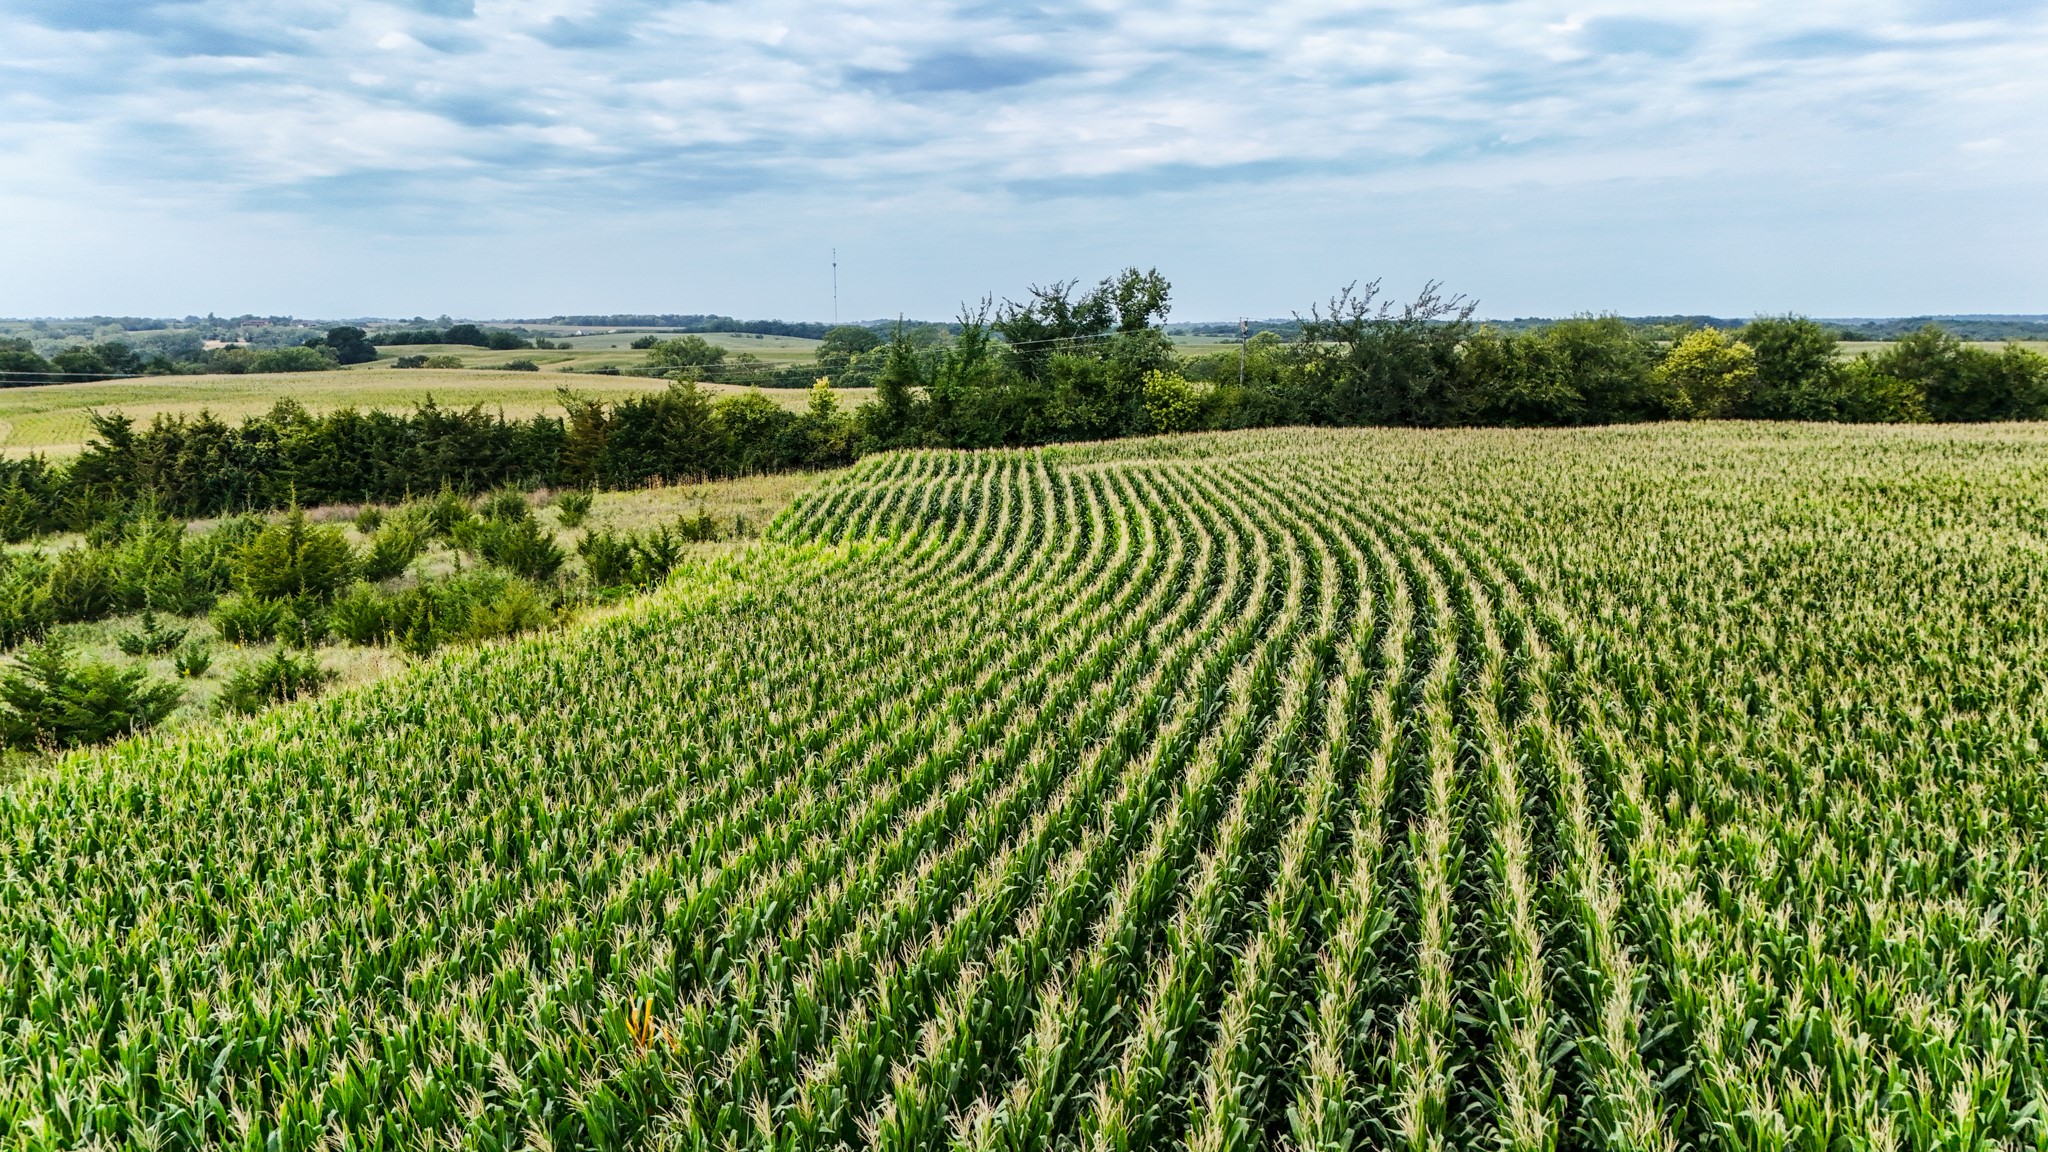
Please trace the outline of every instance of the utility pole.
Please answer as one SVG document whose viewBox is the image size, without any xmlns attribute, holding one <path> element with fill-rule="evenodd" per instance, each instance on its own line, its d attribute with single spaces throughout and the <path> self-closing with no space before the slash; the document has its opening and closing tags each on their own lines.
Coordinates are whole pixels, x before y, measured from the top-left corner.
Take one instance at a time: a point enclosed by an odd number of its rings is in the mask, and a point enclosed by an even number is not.
<svg viewBox="0 0 2048 1152">
<path fill-rule="evenodd" d="M 1241 391 L 1245 382 L 1246 360 L 1246 339 L 1247 325 L 1246 318 L 1240 316 L 1240 364 L 1239 383 Z"/>
<path fill-rule="evenodd" d="M 835 327 L 839 320 L 836 247 L 831 249 L 833 308 L 833 320 Z"/>
</svg>

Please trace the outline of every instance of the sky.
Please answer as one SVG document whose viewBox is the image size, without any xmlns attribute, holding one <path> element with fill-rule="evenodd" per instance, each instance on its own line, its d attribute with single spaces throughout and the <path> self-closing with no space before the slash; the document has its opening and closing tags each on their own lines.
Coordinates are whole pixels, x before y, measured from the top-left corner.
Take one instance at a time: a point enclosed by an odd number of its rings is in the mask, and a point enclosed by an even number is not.
<svg viewBox="0 0 2048 1152">
<path fill-rule="evenodd" d="M 1156 265 L 1174 284 L 1174 320 L 1287 316 L 1353 282 L 1381 281 L 1397 297 L 1436 279 L 1497 317 L 1582 313 L 1866 316 L 2048 312 L 2048 0 L 1546 2 L 1233 3 L 1222 0 L 695 2 L 644 0 L 0 0 L 0 315 L 220 315 L 537 317 L 563 313 L 696 312 L 812 320 L 949 316 L 980 296 L 1019 297 L 1030 284 Z"/>
</svg>

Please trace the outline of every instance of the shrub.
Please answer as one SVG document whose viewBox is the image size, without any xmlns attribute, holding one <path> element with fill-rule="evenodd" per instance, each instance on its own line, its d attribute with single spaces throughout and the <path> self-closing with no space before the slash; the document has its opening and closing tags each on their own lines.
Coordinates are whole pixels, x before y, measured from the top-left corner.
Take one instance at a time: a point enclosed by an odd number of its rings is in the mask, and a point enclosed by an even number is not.
<svg viewBox="0 0 2048 1152">
<path fill-rule="evenodd" d="M 153 610 L 145 609 L 140 620 L 140 627 L 136 630 L 122 633 L 117 639 L 117 645 L 123 653 L 132 657 L 160 655 L 173 651 L 183 643 L 188 633 L 186 628 L 164 625 Z"/>
<path fill-rule="evenodd" d="M 532 509 L 525 495 L 513 489 L 501 489 L 485 497 L 480 503 L 477 510 L 485 519 L 500 522 L 516 522 L 532 518 Z"/>
<path fill-rule="evenodd" d="M 717 522 L 702 509 L 695 517 L 680 517 L 673 525 L 660 525 L 639 534 L 618 534 L 609 530 L 585 533 L 577 548 L 584 561 L 586 576 L 593 586 L 601 588 L 650 587 L 665 578 L 681 560 L 686 542 L 717 539 Z"/>
<path fill-rule="evenodd" d="M 593 494 L 587 490 L 573 489 L 561 494 L 556 501 L 555 508 L 558 523 L 565 528 L 573 529 L 583 524 L 591 511 L 593 503 Z"/>
<path fill-rule="evenodd" d="M 470 529 L 466 543 L 479 557 L 527 579 L 543 581 L 554 578 L 567 558 L 550 535 L 530 514 L 516 521 L 485 521 Z"/>
<path fill-rule="evenodd" d="M 47 527 L 48 511 L 45 505 L 17 482 L 11 482 L 0 490 L 0 541 L 7 543 L 20 543 L 40 534 Z"/>
<path fill-rule="evenodd" d="M 212 660 L 212 646 L 199 642 L 191 642 L 180 648 L 173 657 L 173 666 L 178 675 L 183 678 L 194 679 L 204 676 L 211 668 Z"/>
<path fill-rule="evenodd" d="M 619 535 L 608 529 L 600 532 L 586 532 L 578 545 L 578 551 L 584 562 L 586 575 L 590 583 L 598 587 L 625 587 L 633 582 L 635 551 L 632 537 Z"/>
<path fill-rule="evenodd" d="M 117 603 L 113 571 L 106 550 L 94 548 L 72 548 L 60 554 L 52 566 L 48 578 L 48 602 L 52 620 L 59 623 L 86 621 L 102 618 L 114 610 Z"/>
<path fill-rule="evenodd" d="M 667 368 L 711 366 L 722 362 L 726 355 L 725 350 L 696 335 L 687 335 L 678 338 L 653 342 L 648 347 L 650 365 Z"/>
<path fill-rule="evenodd" d="M 366 646 L 382 642 L 389 637 L 389 622 L 384 598 L 371 586 L 359 583 L 337 598 L 330 613 L 330 624 L 335 634 L 352 644 Z"/>
<path fill-rule="evenodd" d="M 463 361 L 459 356 L 451 354 L 426 356 L 420 366 L 427 369 L 459 369 L 463 367 Z"/>
<path fill-rule="evenodd" d="M 501 366 L 501 370 L 529 372 L 539 372 L 539 366 L 534 360 L 521 358 L 510 361 Z"/>
<path fill-rule="evenodd" d="M 415 510 L 424 525 L 434 536 L 445 538 L 451 537 L 457 528 L 475 519 L 475 512 L 464 498 L 450 488 L 443 488 L 438 495 Z"/>
<path fill-rule="evenodd" d="M 18 659 L 16 669 L 0 678 L 0 737 L 14 748 L 75 747 L 150 728 L 172 713 L 183 697 L 176 686 L 155 681 L 139 666 L 120 667 L 93 662 L 73 663 L 64 645 L 55 640 L 29 648 Z"/>
<path fill-rule="evenodd" d="M 314 655 L 295 656 L 287 649 L 280 647 L 263 660 L 243 666 L 228 678 L 218 698 L 218 706 L 224 711 L 252 715 L 268 706 L 314 695 L 333 677 L 333 673 L 321 667 Z"/>
<path fill-rule="evenodd" d="M 384 511 L 375 505 L 367 505 L 360 509 L 354 518 L 353 523 L 358 532 L 366 536 L 374 534 L 384 522 Z"/>
<path fill-rule="evenodd" d="M 631 342 L 630 348 L 637 350 L 645 350 L 653 347 L 660 342 L 660 337 L 651 334 L 638 337 Z"/>
<path fill-rule="evenodd" d="M 280 643 L 292 647 L 310 649 L 324 642 L 331 633 L 330 614 L 324 602 L 311 596 L 302 596 L 280 602 L 283 609 L 276 628 L 276 638 Z"/>
<path fill-rule="evenodd" d="M 397 357 L 394 362 L 394 367 L 402 369 L 416 369 L 428 366 L 429 356 L 422 354 L 414 354 Z"/>
<path fill-rule="evenodd" d="M 42 636 L 55 621 L 46 581 L 46 565 L 16 558 L 0 575 L 0 647 L 11 648 L 25 641 Z"/>
<path fill-rule="evenodd" d="M 1654 374 L 1664 389 L 1665 402 L 1671 414 L 1680 418 L 1710 418 L 1728 414 L 1746 401 L 1757 380 L 1756 355 L 1749 345 L 1732 339 L 1718 329 L 1702 328 L 1678 340 Z"/>
<path fill-rule="evenodd" d="M 423 525 L 414 518 L 394 518 L 375 534 L 360 564 L 360 576 L 371 581 L 381 581 L 400 575 L 419 556 L 426 546 L 426 533 Z"/>
<path fill-rule="evenodd" d="M 308 596 L 326 598 L 348 583 L 353 574 L 354 557 L 340 529 L 310 525 L 302 509 L 294 508 L 283 518 L 265 528 L 239 550 L 236 559 L 236 575 L 245 592 L 262 599 Z"/>
<path fill-rule="evenodd" d="M 523 580 L 506 581 L 496 595 L 479 601 L 471 606 L 461 633 L 463 639 L 479 641 L 513 635 L 546 627 L 554 621 L 554 613 L 533 585 Z"/>
<path fill-rule="evenodd" d="M 302 347 L 284 347 L 257 353 L 249 362 L 248 371 L 260 373 L 286 373 L 328 370 L 337 366 L 337 360 L 324 353 L 321 349 Z"/>
<path fill-rule="evenodd" d="M 274 639 L 286 613 L 285 605 L 279 602 L 247 596 L 235 596 L 222 601 L 214 610 L 211 617 L 214 626 L 222 639 L 234 644 L 248 644 L 266 642 Z"/>
</svg>

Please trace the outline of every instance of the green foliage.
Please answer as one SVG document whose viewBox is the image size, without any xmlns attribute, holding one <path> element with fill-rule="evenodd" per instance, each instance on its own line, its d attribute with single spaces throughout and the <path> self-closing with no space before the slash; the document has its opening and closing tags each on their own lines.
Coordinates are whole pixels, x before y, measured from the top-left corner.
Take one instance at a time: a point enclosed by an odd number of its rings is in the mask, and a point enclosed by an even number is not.
<svg viewBox="0 0 2048 1152">
<path fill-rule="evenodd" d="M 657 341 L 648 346 L 648 364 L 658 368 L 701 368 L 719 364 L 726 358 L 725 350 L 696 335 L 687 335 L 676 338 Z"/>
<path fill-rule="evenodd" d="M 1935 421 L 1954 422 L 2040 419 L 2048 415 L 2048 359 L 2011 344 L 2000 354 L 1969 346 L 1931 324 L 1871 357 L 1864 370 L 1872 377 L 1898 381 L 1918 389 L 1929 417 Z"/>
<path fill-rule="evenodd" d="M 501 489 L 486 496 L 477 503 L 476 510 L 486 520 L 504 523 L 511 523 L 533 519 L 531 504 L 523 493 L 509 489 Z"/>
<path fill-rule="evenodd" d="M 372 585 L 358 582 L 334 600 L 329 617 L 330 625 L 334 633 L 349 643 L 360 646 L 376 644 L 388 638 L 390 632 L 384 597 Z"/>
<path fill-rule="evenodd" d="M 263 528 L 240 549 L 234 560 L 237 583 L 248 595 L 260 599 L 281 599 L 295 597 L 325 598 L 352 580 L 356 561 L 340 529 L 310 524 L 303 510 L 294 507 L 288 514 Z"/>
<path fill-rule="evenodd" d="M 329 617 L 334 632 L 350 643 L 362 646 L 391 643 L 414 655 L 424 656 L 444 645 L 493 639 L 551 626 L 559 618 L 556 604 L 530 581 L 482 569 L 385 594 L 368 585 L 357 584 L 333 603 Z"/>
<path fill-rule="evenodd" d="M 1202 416 L 1202 399 L 1195 387 L 1181 374 L 1152 370 L 1143 377 L 1144 406 L 1149 426 L 1155 431 L 1165 433 L 1183 432 L 1199 427 Z"/>
<path fill-rule="evenodd" d="M 122 633 L 117 639 L 117 645 L 124 654 L 133 657 L 160 655 L 176 650 L 185 640 L 189 629 L 164 624 L 152 609 L 142 613 L 138 629 Z"/>
<path fill-rule="evenodd" d="M 2041 427 L 1869 429 L 1696 423 L 1556 433 L 1447 429 L 1294 430 L 877 458 L 800 499 L 766 544 L 709 555 L 656 596 L 559 638 L 474 650 L 374 689 L 12 774 L 0 796 L 0 959 L 12 1012 L 0 1032 L 0 1105 L 23 1147 L 723 1148 L 1737 1150 L 2036 1149 L 2043 1087 L 2040 737 Z"/>
<path fill-rule="evenodd" d="M 337 361 L 322 349 L 302 347 L 286 347 L 259 352 L 249 361 L 247 370 L 256 373 L 290 373 L 328 370 L 337 367 Z"/>
<path fill-rule="evenodd" d="M 1703 327 L 1677 340 L 1655 372 L 1664 392 L 1663 399 L 1670 413 L 1679 418 L 1695 419 L 1725 416 L 1747 401 L 1758 377 L 1754 349 L 1716 329 Z"/>
<path fill-rule="evenodd" d="M 328 330 L 323 339 L 324 346 L 334 353 L 339 364 L 347 365 L 375 361 L 378 352 L 362 328 L 353 326 L 339 326 Z"/>
<path fill-rule="evenodd" d="M 195 679 L 205 676 L 212 666 L 213 651 L 210 645 L 195 641 L 181 646 L 173 656 L 173 666 L 179 676 L 188 679 Z"/>
<path fill-rule="evenodd" d="M 483 521 L 476 525 L 461 543 L 485 561 L 503 567 L 525 579 L 541 581 L 551 580 L 559 571 L 567 556 L 554 541 L 552 535 L 530 515 L 515 521 Z"/>
<path fill-rule="evenodd" d="M 592 508 L 594 498 L 590 491 L 582 489 L 571 489 L 558 495 L 554 504 L 557 521 L 563 528 L 572 529 L 579 527 L 585 522 Z"/>
<path fill-rule="evenodd" d="M 680 516 L 672 523 L 658 525 L 638 533 L 619 533 L 608 530 L 586 533 L 578 545 L 578 554 L 583 558 L 586 577 L 593 586 L 602 589 L 649 588 L 663 581 L 682 560 L 686 544 L 718 540 L 720 531 L 714 518 L 701 508 L 696 514 Z"/>
<path fill-rule="evenodd" d="M 373 534 L 382 526 L 385 517 L 384 510 L 374 505 L 365 505 L 354 518 L 353 523 L 358 532 L 367 536 Z"/>
<path fill-rule="evenodd" d="M 539 372 L 539 364 L 531 359 L 519 358 L 511 360 L 500 366 L 500 370 L 511 371 Z"/>
<path fill-rule="evenodd" d="M 422 553 L 428 543 L 428 528 L 421 518 L 409 515 L 390 519 L 373 536 L 359 566 L 359 574 L 366 580 L 380 581 L 399 576 Z"/>
<path fill-rule="evenodd" d="M 450 488 L 444 488 L 433 499 L 407 511 L 417 515 L 420 523 L 432 536 L 445 539 L 453 537 L 458 530 L 475 519 L 476 513 L 467 500 Z"/>
<path fill-rule="evenodd" d="M 323 668 L 311 652 L 299 654 L 281 645 L 262 660 L 242 665 L 229 675 L 216 699 L 216 705 L 222 712 L 246 715 L 257 713 L 267 707 L 316 695 L 333 677 L 333 673 Z"/>
<path fill-rule="evenodd" d="M 222 640 L 237 645 L 263 643 L 276 639 L 280 625 L 285 621 L 287 606 L 281 601 L 245 595 L 224 598 L 211 612 L 211 621 Z"/>
<path fill-rule="evenodd" d="M 153 680 L 141 666 L 119 667 L 102 663 L 73 661 L 63 643 L 53 640 L 26 648 L 16 656 L 15 667 L 0 678 L 0 737 L 10 747 L 21 749 L 74 747 L 102 742 L 155 726 L 177 708 L 183 694 L 175 686 Z"/>
</svg>

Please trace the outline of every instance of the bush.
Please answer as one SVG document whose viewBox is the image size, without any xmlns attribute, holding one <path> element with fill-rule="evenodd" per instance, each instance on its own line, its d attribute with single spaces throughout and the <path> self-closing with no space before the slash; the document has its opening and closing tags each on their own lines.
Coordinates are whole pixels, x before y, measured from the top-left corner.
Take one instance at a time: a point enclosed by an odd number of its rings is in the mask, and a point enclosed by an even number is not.
<svg viewBox="0 0 2048 1152">
<path fill-rule="evenodd" d="M 382 642 L 389 636 L 389 622 L 384 598 L 370 585 L 358 583 L 335 600 L 330 613 L 330 624 L 335 634 L 352 644 L 366 646 Z"/>
<path fill-rule="evenodd" d="M 431 357 L 423 354 L 413 354 L 397 357 L 394 361 L 393 367 L 401 369 L 415 369 L 427 367 Z"/>
<path fill-rule="evenodd" d="M 330 615 L 326 604 L 310 595 L 281 601 L 282 611 L 276 629 L 276 640 L 287 646 L 305 649 L 316 647 L 327 639 L 331 632 Z"/>
<path fill-rule="evenodd" d="M 200 642 L 191 642 L 179 649 L 173 658 L 174 669 L 181 678 L 195 679 L 203 676 L 211 669 L 212 659 L 212 647 Z"/>
<path fill-rule="evenodd" d="M 64 645 L 55 640 L 28 649 L 18 659 L 16 669 L 0 679 L 0 699 L 6 707 L 0 713 L 0 737 L 14 748 L 62 748 L 92 744 L 152 727 L 170 714 L 183 698 L 179 688 L 153 680 L 140 666 L 121 667 L 93 662 L 73 664 Z"/>
<path fill-rule="evenodd" d="M 1657 380 L 1664 386 L 1664 400 L 1671 415 L 1681 418 L 1708 418 L 1726 415 L 1746 402 L 1757 379 L 1756 355 L 1749 345 L 1733 340 L 1717 329 L 1702 328 L 1681 338 L 1654 372 Z"/>
<path fill-rule="evenodd" d="M 363 578 L 372 581 L 381 581 L 398 576 L 423 552 L 427 542 L 425 526 L 413 518 L 394 518 L 377 532 L 360 564 L 360 573 Z"/>
<path fill-rule="evenodd" d="M 524 494 L 512 489 L 500 489 L 484 498 L 478 505 L 477 512 L 487 520 L 510 523 L 533 518 L 531 506 Z"/>
<path fill-rule="evenodd" d="M 702 367 L 719 364 L 726 356 L 725 350 L 696 335 L 687 335 L 675 339 L 652 342 L 648 347 L 650 365 L 665 368 Z"/>
<path fill-rule="evenodd" d="M 314 655 L 296 656 L 281 646 L 265 659 L 242 667 L 228 678 L 218 698 L 218 706 L 224 711 L 252 715 L 267 706 L 315 695 L 334 675 L 321 667 Z"/>
<path fill-rule="evenodd" d="M 302 509 L 294 508 L 282 519 L 267 526 L 239 550 L 236 559 L 236 576 L 243 589 L 253 596 L 265 599 L 311 596 L 325 599 L 353 579 L 354 557 L 340 529 L 309 524 Z"/>
<path fill-rule="evenodd" d="M 506 581 L 495 596 L 482 599 L 472 605 L 461 633 L 461 639 L 476 641 L 492 639 L 544 628 L 554 622 L 556 616 L 535 587 L 523 580 Z"/>
<path fill-rule="evenodd" d="M 321 349 L 302 347 L 285 347 L 257 353 L 249 363 L 248 371 L 260 373 L 285 373 L 329 370 L 337 366 L 337 360 L 324 353 Z"/>
<path fill-rule="evenodd" d="M 117 639 L 117 645 L 124 654 L 133 657 L 160 655 L 173 651 L 183 643 L 188 633 L 186 628 L 163 625 L 154 611 L 146 609 L 143 613 L 137 630 L 122 633 Z"/>
<path fill-rule="evenodd" d="M 573 529 L 582 525 L 586 520 L 594 502 L 592 493 L 587 490 L 575 489 L 561 493 L 556 502 L 555 509 L 558 522 L 564 528 Z"/>
<path fill-rule="evenodd" d="M 366 536 L 374 534 L 384 522 L 384 511 L 375 505 L 367 505 L 359 510 L 352 521 L 358 532 Z"/>
<path fill-rule="evenodd" d="M 653 347 L 660 342 L 660 337 L 651 334 L 638 337 L 631 342 L 630 347 L 635 350 L 645 350 Z"/>
<path fill-rule="evenodd" d="M 0 575 L 0 647 L 11 648 L 25 641 L 42 636 L 55 621 L 46 581 L 46 569 L 42 564 L 15 558 Z"/>
<path fill-rule="evenodd" d="M 277 601 L 245 596 L 231 597 L 222 601 L 214 610 L 211 617 L 214 626 L 222 639 L 234 644 L 249 644 L 266 642 L 274 639 L 286 613 L 285 605 Z"/>
<path fill-rule="evenodd" d="M 541 581 L 550 580 L 558 573 L 567 557 L 549 534 L 530 513 L 526 517 L 514 521 L 492 520 L 482 521 L 468 530 L 462 543 L 485 561 L 501 566 L 526 579 Z"/>
<path fill-rule="evenodd" d="M 598 588 L 650 587 L 664 579 L 682 559 L 685 543 L 717 539 L 717 522 L 702 509 L 695 517 L 680 517 L 673 525 L 660 525 L 639 534 L 618 534 L 609 530 L 586 533 L 578 545 L 589 583 Z"/>
<path fill-rule="evenodd" d="M 607 529 L 600 532 L 587 532 L 578 544 L 578 551 L 584 562 L 586 575 L 592 585 L 603 588 L 624 587 L 634 582 L 635 549 L 631 535 L 622 536 Z"/>
<path fill-rule="evenodd" d="M 521 358 L 510 361 L 501 366 L 501 370 L 511 371 L 534 372 L 539 372 L 539 365 L 533 360 Z"/>
<path fill-rule="evenodd" d="M 419 367 L 430 369 L 461 369 L 464 365 L 461 357 L 451 354 L 441 354 L 424 357 Z"/>
<path fill-rule="evenodd" d="M 475 513 L 467 501 L 451 489 L 443 488 L 437 496 L 415 510 L 428 530 L 436 537 L 450 538 L 457 528 L 475 519 Z"/>
<path fill-rule="evenodd" d="M 52 620 L 59 623 L 78 622 L 100 619 L 112 612 L 117 604 L 112 566 L 105 550 L 93 548 L 72 548 L 60 554 L 51 568 L 48 578 L 48 603 Z"/>
</svg>

